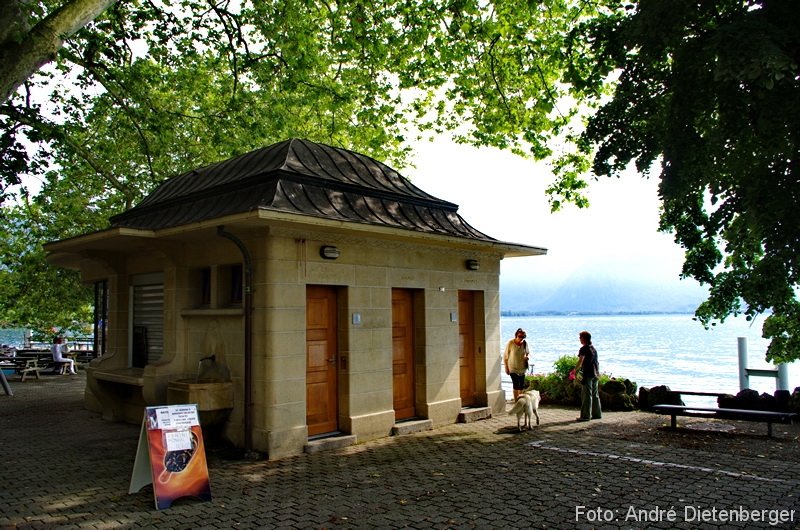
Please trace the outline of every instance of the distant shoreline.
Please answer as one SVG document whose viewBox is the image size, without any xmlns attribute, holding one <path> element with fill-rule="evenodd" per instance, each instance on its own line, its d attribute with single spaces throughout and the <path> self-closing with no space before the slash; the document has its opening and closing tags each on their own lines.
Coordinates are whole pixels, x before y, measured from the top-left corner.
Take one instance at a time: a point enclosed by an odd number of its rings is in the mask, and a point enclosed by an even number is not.
<svg viewBox="0 0 800 530">
<path fill-rule="evenodd" d="M 499 313 L 501 317 L 521 317 L 544 316 L 645 316 L 652 315 L 656 316 L 663 315 L 694 315 L 694 312 L 674 311 L 622 311 L 616 312 L 604 311 L 600 312 L 580 311 L 525 311 L 503 310 Z"/>
</svg>

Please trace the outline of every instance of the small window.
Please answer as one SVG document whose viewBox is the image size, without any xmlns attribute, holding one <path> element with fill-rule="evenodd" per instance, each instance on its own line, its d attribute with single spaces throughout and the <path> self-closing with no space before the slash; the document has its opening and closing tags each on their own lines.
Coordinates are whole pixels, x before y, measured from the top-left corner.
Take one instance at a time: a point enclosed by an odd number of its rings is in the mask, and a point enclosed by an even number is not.
<svg viewBox="0 0 800 530">
<path fill-rule="evenodd" d="M 232 265 L 224 265 L 219 268 L 219 273 L 217 277 L 219 292 L 218 302 L 221 307 L 236 305 L 242 305 L 242 263 L 237 263 Z"/>
<path fill-rule="evenodd" d="M 211 305 L 211 267 L 200 269 L 200 292 L 199 305 L 207 307 Z"/>
<path fill-rule="evenodd" d="M 243 281 L 244 273 L 242 269 L 242 264 L 231 265 L 230 270 L 230 305 L 242 305 L 242 299 Z"/>
<path fill-rule="evenodd" d="M 241 263 L 223 265 L 213 265 L 208 267 L 193 269 L 190 274 L 191 289 L 188 296 L 189 306 L 201 309 L 216 309 L 242 305 L 243 297 L 243 267 Z"/>
<path fill-rule="evenodd" d="M 94 340 L 94 357 L 103 356 L 106 352 L 109 305 L 109 289 L 107 280 L 95 282 L 94 315 L 94 324 L 93 328 Z"/>
</svg>

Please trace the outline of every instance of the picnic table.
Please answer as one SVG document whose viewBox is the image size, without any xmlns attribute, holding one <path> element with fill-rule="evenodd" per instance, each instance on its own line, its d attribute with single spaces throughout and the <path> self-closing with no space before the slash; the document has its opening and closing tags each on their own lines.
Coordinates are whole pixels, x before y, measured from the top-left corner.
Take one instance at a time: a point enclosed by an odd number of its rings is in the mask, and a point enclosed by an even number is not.
<svg viewBox="0 0 800 530">
<path fill-rule="evenodd" d="M 13 357 L 0 360 L 0 370 L 4 369 L 9 370 L 14 370 L 15 374 L 20 375 L 20 381 L 23 382 L 28 375 L 33 374 L 39 380 L 40 372 L 45 366 L 40 366 L 37 358 L 33 357 Z"/>
<path fill-rule="evenodd" d="M 64 363 L 57 363 L 53 360 L 51 351 L 40 349 L 19 349 L 14 357 L 0 357 L 0 368 L 13 369 L 16 373 L 20 373 L 19 369 L 29 368 L 29 373 L 34 373 L 37 367 L 41 372 L 49 369 L 53 373 L 57 373 Z M 87 353 L 80 350 L 73 350 L 64 354 L 64 357 L 69 357 L 74 360 L 76 369 L 85 364 L 81 360 L 81 354 Z M 34 360 L 37 363 L 25 366 L 26 362 Z M 88 357 L 85 362 L 88 362 Z"/>
</svg>

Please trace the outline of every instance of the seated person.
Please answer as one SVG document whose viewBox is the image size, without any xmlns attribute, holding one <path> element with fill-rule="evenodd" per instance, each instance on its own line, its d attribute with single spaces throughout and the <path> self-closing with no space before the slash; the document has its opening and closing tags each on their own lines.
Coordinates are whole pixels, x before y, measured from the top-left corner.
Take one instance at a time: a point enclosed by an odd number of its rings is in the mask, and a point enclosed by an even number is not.
<svg viewBox="0 0 800 530">
<path fill-rule="evenodd" d="M 75 362 L 73 359 L 65 357 L 63 355 L 69 351 L 67 344 L 63 344 L 63 338 L 58 336 L 54 338 L 54 343 L 51 349 L 54 363 L 62 363 L 62 366 L 67 365 L 69 366 L 69 373 L 73 375 L 77 373 L 75 369 Z"/>
</svg>

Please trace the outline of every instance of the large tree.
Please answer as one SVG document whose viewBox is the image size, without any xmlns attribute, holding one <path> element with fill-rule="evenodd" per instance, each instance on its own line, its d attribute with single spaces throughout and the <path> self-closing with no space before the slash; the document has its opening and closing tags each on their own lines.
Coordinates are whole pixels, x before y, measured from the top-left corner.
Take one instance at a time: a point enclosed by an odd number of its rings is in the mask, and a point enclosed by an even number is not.
<svg viewBox="0 0 800 530">
<path fill-rule="evenodd" d="M 185 0 L 178 5 L 149 1 L 116 3 L 74 35 L 66 35 L 52 65 L 31 75 L 0 108 L 0 181 L 17 199 L 5 208 L 6 219 L 30 218 L 30 222 L 3 222 L 4 240 L 33 242 L 6 252 L 0 274 L 9 280 L 0 300 L 8 324 L 22 322 L 23 284 L 42 288 L 54 273 L 45 271 L 41 242 L 105 227 L 108 217 L 132 205 L 164 178 L 295 135 L 353 149 L 404 166 L 412 130 L 423 135 L 452 131 L 463 141 L 506 148 L 540 157 L 549 154 L 549 141 L 570 121 L 571 110 L 556 107 L 566 87 L 557 85 L 565 66 L 562 45 L 575 20 L 594 15 L 594 7 L 556 0 L 527 4 L 497 2 L 494 6 L 472 0 L 406 0 L 393 3 L 373 0 L 224 2 Z M 58 6 L 52 2 L 16 2 L 21 28 L 35 28 L 56 15 Z M 66 325 L 65 318 L 37 304 L 38 315 Z M 0 55 L 0 69 L 16 61 L 14 54 Z M 28 193 L 36 178 L 43 183 L 38 193 Z"/>
<path fill-rule="evenodd" d="M 242 2 L 184 0 L 174 7 L 157 1 L 116 3 L 74 35 L 65 31 L 47 42 L 63 42 L 52 69 L 34 74 L 0 107 L 0 183 L 16 184 L 23 173 L 43 180 L 42 192 L 8 207 L 8 218 L 24 221 L 3 223 L 9 241 L 48 240 L 103 227 L 108 216 L 135 203 L 161 180 L 182 171 L 296 135 L 358 150 L 403 166 L 411 130 L 434 134 L 451 131 L 460 141 L 498 147 L 536 158 L 552 158 L 557 175 L 549 191 L 554 209 L 566 202 L 587 205 L 581 193 L 591 161 L 595 175 L 614 175 L 633 162 L 644 174 L 660 163 L 662 225 L 686 250 L 684 273 L 710 285 L 710 297 L 696 313 L 706 325 L 742 311 L 750 317 L 766 311 L 765 337 L 773 339 L 767 356 L 776 361 L 800 357 L 800 310 L 797 299 L 800 228 L 793 215 L 798 196 L 798 15 L 789 0 L 643 0 L 639 2 L 544 0 L 539 2 L 455 0 L 285 0 Z M 63 3 L 14 1 L 22 28 L 34 28 L 55 17 Z M 17 278 L 41 258 L 41 246 L 27 245 L 28 253 L 5 254 L 0 274 Z M 14 304 L 14 289 L 2 290 L 0 305 Z M 590 116 L 582 136 L 572 130 L 581 116 Z M 0 54 L 0 70 L 15 60 L 14 54 Z M 0 26 L 0 42 L 6 51 L 10 33 Z M 568 148 L 555 153 L 556 138 L 567 141 Z M 31 282 L 50 278 L 52 274 L 30 274 Z M 100 12 L 107 2 L 93 2 Z"/>
<path fill-rule="evenodd" d="M 710 285 L 710 297 L 698 308 L 697 316 L 706 326 L 731 314 L 744 313 L 748 319 L 766 312 L 762 335 L 772 340 L 766 357 L 777 362 L 800 358 L 800 306 L 797 295 L 800 278 L 800 224 L 797 213 L 800 200 L 800 10 L 795 0 L 644 0 L 626 9 L 595 18 L 576 30 L 571 82 L 587 96 L 605 85 L 606 76 L 615 72 L 619 77 L 612 96 L 591 119 L 581 140 L 595 149 L 593 169 L 596 175 L 615 175 L 634 161 L 639 170 L 645 172 L 658 163 L 662 204 L 661 229 L 675 234 L 675 240 L 687 250 L 682 273 Z"/>
</svg>

